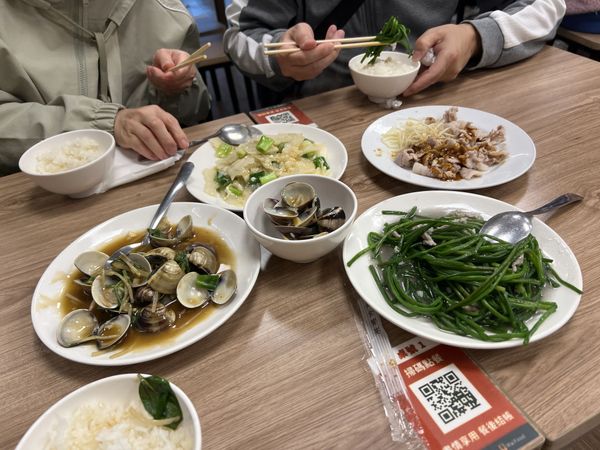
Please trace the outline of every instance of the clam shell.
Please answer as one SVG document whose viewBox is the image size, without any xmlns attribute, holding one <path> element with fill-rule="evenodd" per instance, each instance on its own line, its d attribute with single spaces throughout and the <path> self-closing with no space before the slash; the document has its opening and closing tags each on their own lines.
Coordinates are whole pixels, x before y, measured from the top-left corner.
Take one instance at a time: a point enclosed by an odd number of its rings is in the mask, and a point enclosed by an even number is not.
<svg viewBox="0 0 600 450">
<path fill-rule="evenodd" d="M 173 260 L 168 260 L 148 279 L 148 286 L 149 286 L 156 291 L 163 294 L 175 294 L 179 280 L 185 275 L 178 263 Z"/>
<path fill-rule="evenodd" d="M 64 347 L 71 347 L 94 339 L 94 333 L 98 327 L 98 322 L 95 316 L 87 309 L 77 309 L 67 314 L 62 320 L 58 328 L 57 335 L 57 340 L 60 345 Z"/>
<path fill-rule="evenodd" d="M 207 289 L 196 286 L 196 280 L 199 274 L 195 272 L 189 272 L 183 277 L 182 277 L 177 286 L 177 299 L 185 308 L 196 308 L 205 305 L 211 298 L 210 293 Z"/>
<path fill-rule="evenodd" d="M 98 251 L 87 251 L 75 257 L 74 263 L 75 267 L 81 272 L 89 276 L 93 276 L 97 274 L 102 268 L 108 257 L 105 253 Z"/>
<path fill-rule="evenodd" d="M 119 314 L 100 325 L 95 332 L 97 348 L 101 350 L 106 349 L 118 343 L 124 338 L 128 331 L 131 324 L 131 317 L 127 314 Z"/>
</svg>

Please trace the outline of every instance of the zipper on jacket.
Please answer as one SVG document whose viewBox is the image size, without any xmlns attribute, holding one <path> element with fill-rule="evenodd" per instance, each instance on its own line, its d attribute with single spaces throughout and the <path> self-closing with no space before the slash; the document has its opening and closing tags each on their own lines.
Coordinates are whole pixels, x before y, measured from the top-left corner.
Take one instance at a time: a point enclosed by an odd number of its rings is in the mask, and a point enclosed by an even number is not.
<svg viewBox="0 0 600 450">
<path fill-rule="evenodd" d="M 88 85 L 88 77 L 87 75 L 85 51 L 86 42 L 84 38 L 83 34 L 80 30 L 77 35 L 75 44 L 79 75 L 78 77 L 80 94 L 87 97 L 89 96 Z M 86 28 L 88 11 L 88 0 L 83 0 L 83 2 L 76 0 L 72 4 L 73 9 L 75 10 L 73 15 L 76 19 L 78 23 Z"/>
</svg>

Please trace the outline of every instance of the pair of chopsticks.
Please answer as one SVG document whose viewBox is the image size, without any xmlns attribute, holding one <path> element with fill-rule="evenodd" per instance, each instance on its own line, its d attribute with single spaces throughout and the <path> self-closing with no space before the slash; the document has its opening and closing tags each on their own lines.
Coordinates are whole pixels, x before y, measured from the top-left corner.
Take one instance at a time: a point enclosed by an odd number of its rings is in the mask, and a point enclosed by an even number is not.
<svg viewBox="0 0 600 450">
<path fill-rule="evenodd" d="M 177 65 L 167 70 L 167 72 L 172 72 L 176 70 L 201 61 L 207 59 L 207 55 L 203 53 L 209 49 L 211 45 L 210 41 L 202 46 L 183 61 Z"/>
<path fill-rule="evenodd" d="M 387 45 L 387 44 L 373 40 L 377 37 L 375 36 L 366 36 L 362 37 L 357 37 L 338 39 L 334 39 L 316 40 L 317 44 L 326 43 L 335 43 L 334 48 L 338 49 L 379 46 Z M 282 41 L 284 42 L 269 43 L 263 44 L 264 48 L 270 49 L 280 47 L 287 45 L 293 45 L 293 48 L 288 48 L 272 50 L 264 50 L 264 55 L 270 55 L 294 53 L 302 50 L 297 47 L 295 42 L 291 41 Z"/>
</svg>

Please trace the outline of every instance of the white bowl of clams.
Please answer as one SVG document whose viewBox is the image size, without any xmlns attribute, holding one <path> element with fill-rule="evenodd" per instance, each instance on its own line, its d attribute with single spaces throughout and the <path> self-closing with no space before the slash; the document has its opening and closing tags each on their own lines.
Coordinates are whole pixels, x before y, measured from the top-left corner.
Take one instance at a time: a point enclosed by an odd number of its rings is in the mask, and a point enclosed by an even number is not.
<svg viewBox="0 0 600 450">
<path fill-rule="evenodd" d="M 271 253 L 281 258 L 295 262 L 304 263 L 315 261 L 333 250 L 345 239 L 356 216 L 358 206 L 356 197 L 352 190 L 342 182 L 332 178 L 318 175 L 291 175 L 269 182 L 252 193 L 244 206 L 244 218 L 249 229 L 261 245 Z"/>
</svg>

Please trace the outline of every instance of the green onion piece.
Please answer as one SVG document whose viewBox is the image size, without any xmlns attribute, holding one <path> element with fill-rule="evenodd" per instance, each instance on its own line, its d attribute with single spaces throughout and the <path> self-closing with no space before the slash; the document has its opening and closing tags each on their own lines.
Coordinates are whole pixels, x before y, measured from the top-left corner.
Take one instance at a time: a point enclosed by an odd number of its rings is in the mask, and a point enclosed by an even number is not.
<svg viewBox="0 0 600 450">
<path fill-rule="evenodd" d="M 280 153 L 281 152 L 282 152 L 284 148 L 286 143 L 282 142 L 276 145 Z"/>
<path fill-rule="evenodd" d="M 246 151 L 242 149 L 239 149 L 235 152 L 239 160 L 247 155 L 247 152 Z"/>
<path fill-rule="evenodd" d="M 231 178 L 225 173 L 218 170 L 215 176 L 215 181 L 219 190 L 224 188 L 232 182 Z"/>
<path fill-rule="evenodd" d="M 216 151 L 216 153 L 217 157 L 222 158 L 223 158 L 227 156 L 233 151 L 234 147 L 228 144 L 224 143 L 220 144 Z"/>
<path fill-rule="evenodd" d="M 248 183 L 250 185 L 257 186 L 261 184 L 260 179 L 262 177 L 266 175 L 266 172 L 262 171 L 254 173 L 252 173 L 249 178 Z"/>
<path fill-rule="evenodd" d="M 321 168 L 330 169 L 330 167 L 326 160 L 323 156 L 319 156 L 315 158 L 314 157 L 313 162 L 315 167 L 317 168 Z"/>
<path fill-rule="evenodd" d="M 227 191 L 232 194 L 239 197 L 240 196 L 242 196 L 243 192 L 244 191 L 240 189 L 232 184 L 229 184 L 226 188 Z"/>
<path fill-rule="evenodd" d="M 261 177 L 260 178 L 260 184 L 263 185 L 267 183 L 276 179 L 277 177 L 276 173 L 270 172 Z"/>
<path fill-rule="evenodd" d="M 315 151 L 312 151 L 302 154 L 302 157 L 307 159 L 311 159 L 312 160 L 317 154 L 317 152 Z"/>
<path fill-rule="evenodd" d="M 269 150 L 273 145 L 274 144 L 274 140 L 268 136 L 262 135 L 256 146 L 256 148 L 258 152 L 263 154 L 267 154 Z"/>
<path fill-rule="evenodd" d="M 196 282 L 197 287 L 206 289 L 212 291 L 214 291 L 216 288 L 220 278 L 220 276 L 216 274 L 208 274 L 206 275 L 198 275 Z"/>
</svg>

